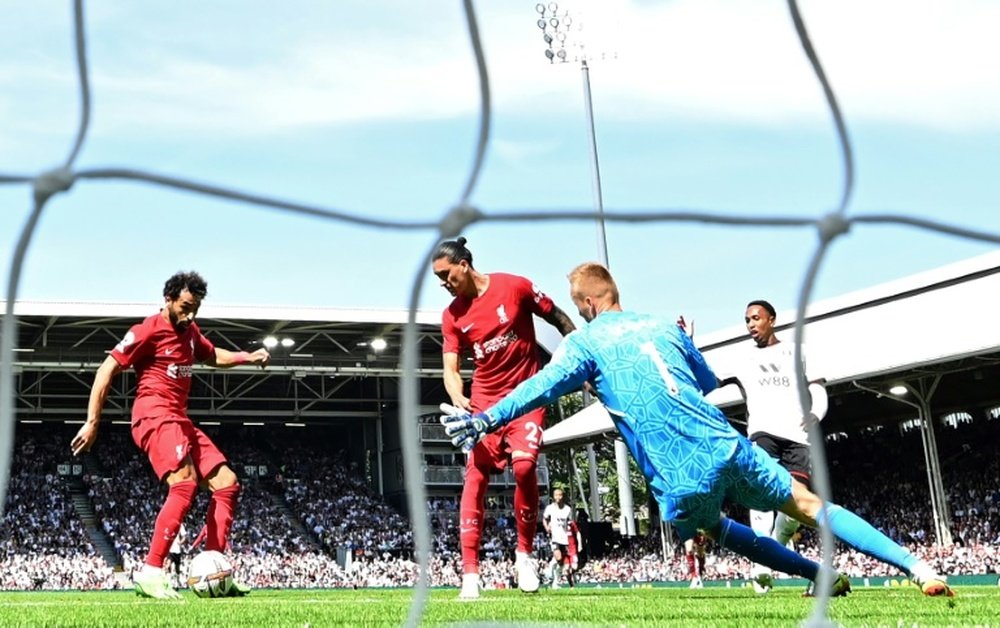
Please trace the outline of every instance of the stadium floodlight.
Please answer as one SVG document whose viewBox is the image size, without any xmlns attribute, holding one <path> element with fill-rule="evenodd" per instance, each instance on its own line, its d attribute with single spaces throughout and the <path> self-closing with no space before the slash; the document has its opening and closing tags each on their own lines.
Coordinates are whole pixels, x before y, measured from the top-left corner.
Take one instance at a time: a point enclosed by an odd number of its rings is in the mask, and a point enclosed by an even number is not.
<svg viewBox="0 0 1000 628">
<path fill-rule="evenodd" d="M 906 386 L 901 384 L 893 385 L 889 390 L 890 393 L 896 396 L 902 396 L 908 393 L 908 389 Z"/>
<path fill-rule="evenodd" d="M 587 36 L 583 36 L 583 20 L 575 20 L 569 10 L 561 8 L 557 2 L 537 3 L 534 9 L 538 15 L 536 25 L 541 30 L 546 47 L 544 53 L 551 64 L 580 63 L 584 95 L 584 102 L 591 160 L 592 188 L 597 219 L 598 260 L 607 267 L 609 266 L 600 173 L 588 62 L 595 58 L 594 52 L 604 44 L 595 37 L 596 18 L 589 26 Z M 616 58 L 617 55 L 601 51 L 596 57 L 601 59 Z M 591 3 L 592 17 L 596 17 L 599 4 Z"/>
<path fill-rule="evenodd" d="M 577 2 L 577 6 L 586 7 L 582 19 L 575 19 L 568 9 L 560 8 L 558 2 L 539 3 L 534 7 L 538 17 L 536 25 L 541 30 L 546 47 L 544 54 L 551 64 L 571 62 L 580 62 L 591 163 L 591 178 L 593 199 L 596 215 L 598 259 L 605 267 L 610 268 L 608 252 L 599 161 L 588 62 L 597 59 L 605 60 L 617 58 L 617 54 L 607 52 L 610 40 L 608 36 L 614 32 L 617 22 L 600 2 Z M 623 440 L 616 437 L 614 447 L 619 486 L 619 507 L 625 536 L 634 536 L 636 532 L 632 491 L 629 476 L 628 450 Z M 592 444 L 587 444 L 587 450 L 592 486 L 596 484 L 596 457 Z M 592 494 L 591 505 L 592 517 L 599 517 L 600 507 L 598 494 Z M 584 22 L 588 12 L 591 19 L 584 34 Z M 589 393 L 584 390 L 584 405 L 588 403 Z"/>
<path fill-rule="evenodd" d="M 268 335 L 262 339 L 261 343 L 266 349 L 271 350 L 279 346 L 285 349 L 289 349 L 296 344 L 295 340 L 289 337 L 285 337 L 280 339 L 272 335 Z"/>
<path fill-rule="evenodd" d="M 379 352 L 385 350 L 387 347 L 387 341 L 383 338 L 377 337 L 370 341 L 370 346 L 374 351 Z"/>
</svg>

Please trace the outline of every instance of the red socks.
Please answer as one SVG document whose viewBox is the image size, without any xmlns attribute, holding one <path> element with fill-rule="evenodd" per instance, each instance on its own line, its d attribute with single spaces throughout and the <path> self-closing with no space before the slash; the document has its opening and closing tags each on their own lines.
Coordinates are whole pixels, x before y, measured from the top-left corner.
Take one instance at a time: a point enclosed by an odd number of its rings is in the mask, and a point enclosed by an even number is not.
<svg viewBox="0 0 1000 628">
<path fill-rule="evenodd" d="M 230 529 L 233 521 L 234 513 L 240 490 L 240 486 L 238 483 L 231 486 L 214 491 L 211 496 L 207 513 L 205 546 L 206 550 L 224 551 L 227 545 Z"/>
<path fill-rule="evenodd" d="M 485 516 L 485 497 L 489 479 L 487 474 L 471 463 L 467 468 L 460 509 L 460 541 L 463 569 L 463 573 L 478 573 L 480 545 Z M 514 511 L 518 535 L 518 552 L 529 553 L 533 552 L 533 543 L 537 527 L 539 492 L 534 460 L 518 459 L 512 463 L 516 484 L 514 495 Z"/>
<path fill-rule="evenodd" d="M 535 461 L 527 458 L 520 458 L 512 462 L 516 485 L 514 493 L 514 512 L 516 520 L 518 539 L 517 551 L 530 554 L 533 550 L 533 543 L 537 528 L 537 522 L 539 499 L 539 492 Z"/>
<path fill-rule="evenodd" d="M 151 567 L 162 568 L 164 560 L 184 518 L 193 503 L 197 488 L 197 482 L 190 480 L 175 483 L 169 487 L 167 497 L 157 517 L 149 551 L 145 563 Z"/>
<path fill-rule="evenodd" d="M 475 465 L 469 464 L 466 469 L 466 475 L 461 499 L 459 524 L 460 542 L 462 558 L 463 573 L 478 573 L 479 565 L 479 551 L 484 522 L 485 504 L 485 495 L 488 484 L 488 476 Z"/>
</svg>

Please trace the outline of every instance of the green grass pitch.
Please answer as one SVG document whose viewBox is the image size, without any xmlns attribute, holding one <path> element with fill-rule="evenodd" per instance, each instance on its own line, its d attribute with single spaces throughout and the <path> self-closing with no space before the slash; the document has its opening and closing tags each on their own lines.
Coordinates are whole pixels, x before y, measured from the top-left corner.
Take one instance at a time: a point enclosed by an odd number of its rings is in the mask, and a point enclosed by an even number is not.
<svg viewBox="0 0 1000 628">
<path fill-rule="evenodd" d="M 321 590 L 256 590 L 247 598 L 202 600 L 185 591 L 185 600 L 171 602 L 140 599 L 130 592 L 0 592 L 0 626 L 195 626 L 397 626 L 405 620 L 413 591 L 405 589 L 345 591 Z M 813 601 L 801 598 L 799 589 L 788 587 L 776 588 L 769 596 L 758 597 L 749 589 L 715 587 L 696 591 L 684 589 L 588 588 L 545 590 L 531 596 L 515 591 L 487 591 L 479 601 L 465 602 L 457 600 L 457 589 L 433 590 L 424 614 L 423 625 L 474 624 L 645 626 L 794 626 L 810 615 Z M 915 588 L 857 588 L 849 597 L 831 600 L 830 618 L 838 624 L 848 626 L 1000 626 L 1000 587 L 969 586 L 960 588 L 956 598 L 923 598 Z"/>
</svg>

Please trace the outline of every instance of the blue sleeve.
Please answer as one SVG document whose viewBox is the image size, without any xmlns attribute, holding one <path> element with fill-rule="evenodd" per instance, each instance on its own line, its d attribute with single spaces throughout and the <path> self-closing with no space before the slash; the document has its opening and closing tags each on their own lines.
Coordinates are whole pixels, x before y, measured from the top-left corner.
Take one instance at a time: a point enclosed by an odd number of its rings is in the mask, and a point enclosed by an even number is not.
<svg viewBox="0 0 1000 628">
<path fill-rule="evenodd" d="M 681 338 L 682 347 L 686 360 L 694 375 L 701 389 L 703 394 L 707 394 L 713 390 L 718 386 L 718 379 L 715 373 L 707 363 L 701 353 L 687 334 L 680 330 L 678 334 Z"/>
<path fill-rule="evenodd" d="M 578 330 L 564 337 L 549 363 L 535 375 L 519 385 L 499 402 L 486 411 L 493 419 L 502 425 L 534 409 L 551 403 L 567 393 L 580 388 L 592 376 L 593 364 L 583 343 Z"/>
</svg>

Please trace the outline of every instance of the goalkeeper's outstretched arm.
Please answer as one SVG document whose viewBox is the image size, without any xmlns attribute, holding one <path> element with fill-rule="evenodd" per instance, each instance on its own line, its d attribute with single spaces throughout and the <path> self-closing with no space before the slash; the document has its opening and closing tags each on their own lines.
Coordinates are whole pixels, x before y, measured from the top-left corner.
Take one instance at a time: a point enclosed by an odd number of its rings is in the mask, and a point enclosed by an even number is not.
<svg viewBox="0 0 1000 628">
<path fill-rule="evenodd" d="M 486 412 L 497 425 L 502 425 L 532 410 L 553 402 L 563 395 L 578 389 L 594 374 L 594 365 L 580 339 L 579 331 L 566 336 L 553 355 L 552 360 L 537 374 L 521 383 L 510 393 Z"/>
</svg>

